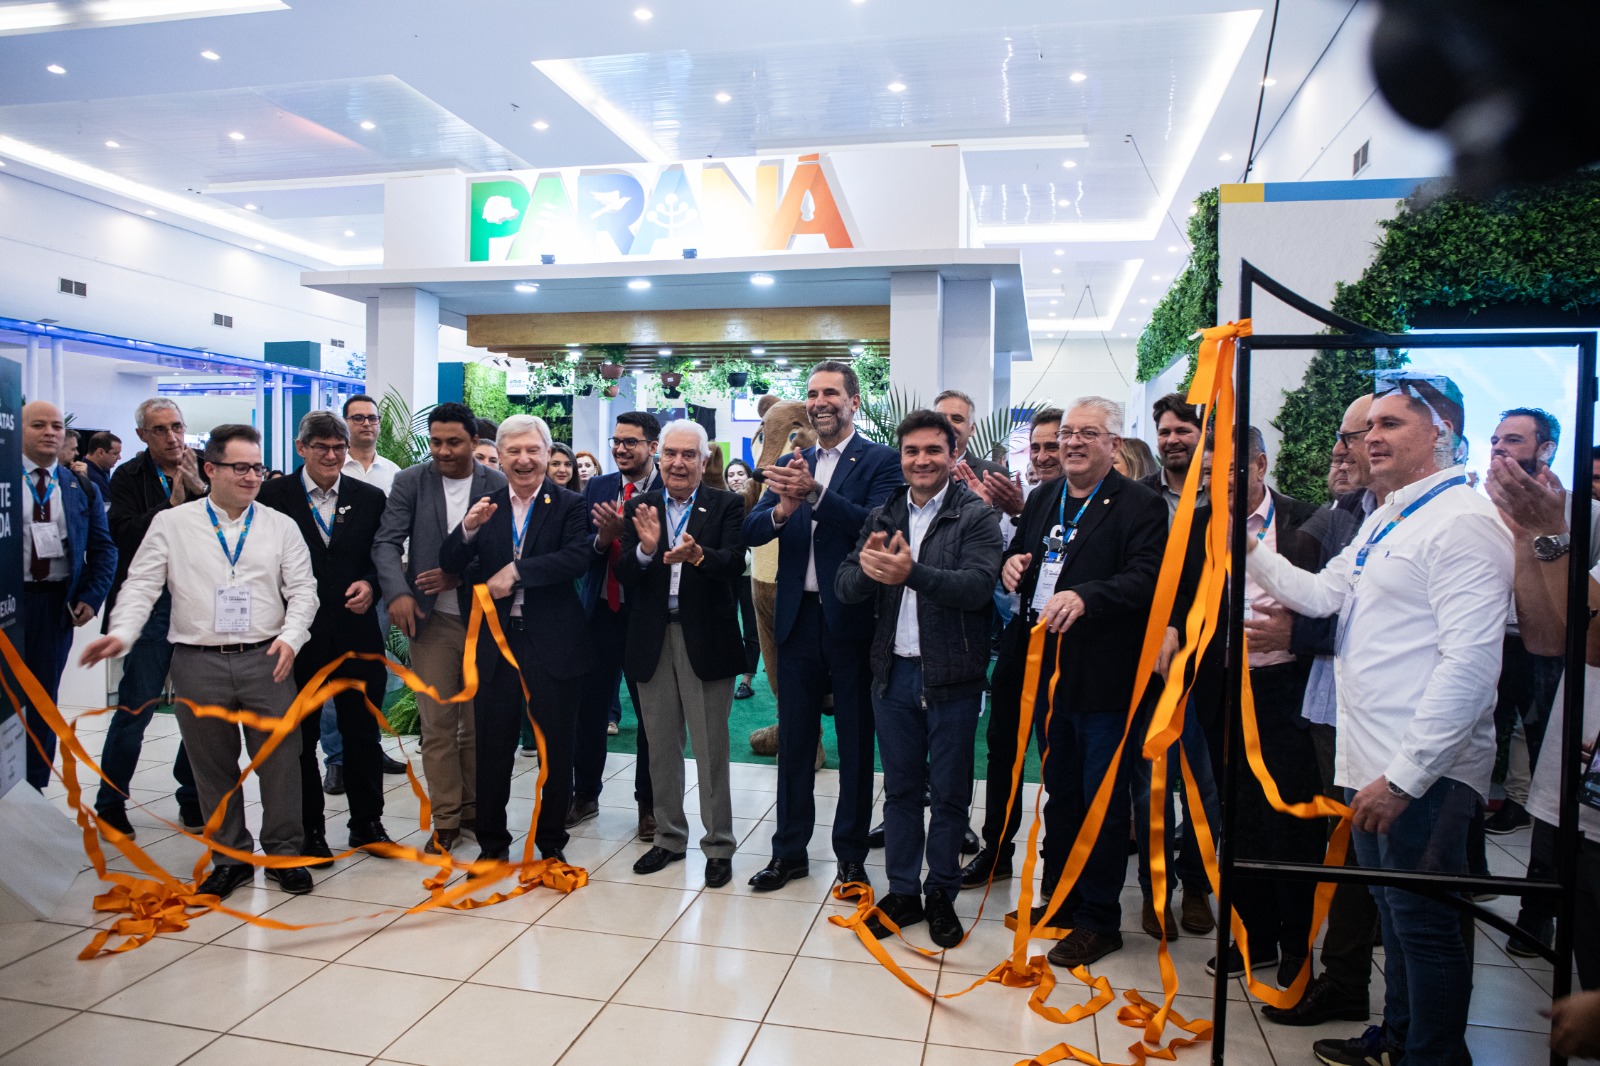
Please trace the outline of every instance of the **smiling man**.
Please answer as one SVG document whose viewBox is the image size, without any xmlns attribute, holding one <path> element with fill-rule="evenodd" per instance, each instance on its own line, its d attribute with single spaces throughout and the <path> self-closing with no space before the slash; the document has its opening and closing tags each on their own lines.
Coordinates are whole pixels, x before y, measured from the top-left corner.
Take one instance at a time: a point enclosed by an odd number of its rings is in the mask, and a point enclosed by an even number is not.
<svg viewBox="0 0 1600 1066">
<path fill-rule="evenodd" d="M 1154 403 L 1152 411 L 1157 433 L 1157 452 L 1162 468 L 1142 478 L 1141 483 L 1159 492 L 1168 508 L 1169 525 L 1176 511 L 1188 471 L 1200 448 L 1203 433 L 1202 409 L 1190 403 L 1183 394 L 1174 392 L 1163 396 Z M 1196 507 L 1209 502 L 1207 482 L 1203 481 L 1196 496 Z"/>
<path fill-rule="evenodd" d="M 1454 463 L 1464 416 L 1460 392 L 1450 379 L 1406 370 L 1379 374 L 1366 437 L 1372 489 L 1381 502 L 1347 548 L 1314 575 L 1247 539 L 1250 575 L 1272 596 L 1303 615 L 1339 616 L 1336 655 L 1338 717 L 1337 780 L 1350 798 L 1358 860 L 1365 867 L 1457 873 L 1465 872 L 1468 827 L 1487 793 L 1495 758 L 1493 711 L 1513 572 L 1511 538 L 1491 503 L 1468 487 L 1463 469 Z M 1353 1039 L 1317 1041 L 1315 1054 L 1334 1066 L 1378 1061 L 1383 1054 L 1419 1066 L 1469 1061 L 1464 1037 L 1472 982 L 1472 959 L 1453 908 L 1406 891 L 1374 887 L 1387 955 L 1384 1023 Z"/>
</svg>

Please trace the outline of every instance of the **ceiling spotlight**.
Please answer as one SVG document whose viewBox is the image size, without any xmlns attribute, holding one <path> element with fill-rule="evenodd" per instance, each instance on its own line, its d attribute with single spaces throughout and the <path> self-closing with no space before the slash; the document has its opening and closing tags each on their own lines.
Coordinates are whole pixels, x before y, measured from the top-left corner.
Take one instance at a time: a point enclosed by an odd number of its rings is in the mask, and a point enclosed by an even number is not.
<svg viewBox="0 0 1600 1066">
<path fill-rule="evenodd" d="M 1147 304 L 1149 299 L 1145 298 L 1141 298 L 1137 301 L 1141 304 Z"/>
<path fill-rule="evenodd" d="M 1274 87 L 1277 83 L 1277 79 L 1271 77 L 1267 77 L 1262 80 L 1262 87 Z"/>
<path fill-rule="evenodd" d="M 207 49 L 200 53 L 201 57 L 212 61 L 216 61 L 220 59 L 219 54 L 212 50 Z"/>
<path fill-rule="evenodd" d="M 787 365 L 789 361 L 786 357 L 780 357 L 775 357 L 774 362 L 777 365 Z"/>
<path fill-rule="evenodd" d="M 1125 338 L 1127 337 L 1127 332 L 1123 332 L 1119 334 L 1120 337 Z"/>
<path fill-rule="evenodd" d="M 752 284 L 761 287 L 767 287 L 774 284 L 775 280 L 770 274 L 758 273 L 751 276 L 750 280 Z"/>
<path fill-rule="evenodd" d="M 653 12 L 647 8 L 639 7 L 633 13 L 634 17 L 641 22 L 645 22 L 650 21 L 653 17 Z"/>
<path fill-rule="evenodd" d="M 1226 162 L 1233 160 L 1231 153 L 1225 152 L 1219 156 L 1219 161 Z"/>
<path fill-rule="evenodd" d="M 370 120 L 360 122 L 360 127 L 362 130 L 369 131 L 376 129 L 376 124 Z"/>
<path fill-rule="evenodd" d="M 1076 161 L 1069 159 L 1063 161 L 1062 166 L 1067 169 L 1075 168 L 1077 165 Z"/>
<path fill-rule="evenodd" d="M 258 210 L 258 205 L 251 203 L 246 203 L 244 206 L 245 209 L 249 211 L 254 211 Z"/>
<path fill-rule="evenodd" d="M 1055 312 L 1049 312 L 1047 317 L 1057 317 L 1057 313 Z"/>
<path fill-rule="evenodd" d="M 1127 320 L 1131 323 L 1137 323 L 1138 319 L 1135 317 L 1131 317 Z"/>
<path fill-rule="evenodd" d="M 639 291 L 648 290 L 651 286 L 651 282 L 646 279 L 638 278 L 630 280 L 627 284 L 627 287 L 633 290 Z"/>
<path fill-rule="evenodd" d="M 1168 246 L 1166 250 L 1170 253 L 1175 253 L 1179 251 L 1178 246 Z"/>
<path fill-rule="evenodd" d="M 724 91 L 716 93 L 714 99 L 720 103 L 729 103 L 732 99 L 732 95 Z"/>
<path fill-rule="evenodd" d="M 1151 280 L 1154 282 L 1158 282 L 1162 280 L 1162 276 L 1158 274 L 1154 275 L 1151 275 Z"/>
<path fill-rule="evenodd" d="M 1053 252 L 1057 256 L 1064 256 L 1065 252 L 1063 248 L 1058 248 Z"/>
<path fill-rule="evenodd" d="M 849 349 L 850 354 L 854 356 L 859 356 L 864 354 L 866 348 L 862 345 L 852 345 Z"/>
<path fill-rule="evenodd" d="M 904 83 L 897 80 L 892 82 L 887 85 L 887 90 L 892 93 L 900 93 L 905 91 L 907 87 Z"/>
<path fill-rule="evenodd" d="M 104 145 L 108 148 L 120 148 L 120 144 L 114 140 L 107 140 Z"/>
<path fill-rule="evenodd" d="M 255 251 L 261 251 L 266 247 L 262 244 L 258 243 L 253 246 Z"/>
<path fill-rule="evenodd" d="M 673 349 L 669 348 L 661 348 L 657 352 L 658 356 L 665 357 L 671 356 L 673 353 Z"/>
<path fill-rule="evenodd" d="M 1081 83 L 1087 79 L 1087 75 L 1082 72 L 1074 72 L 1069 75 L 1069 80 L 1074 83 Z"/>
<path fill-rule="evenodd" d="M 531 282 L 517 283 L 514 287 L 516 292 L 528 294 L 535 293 L 539 290 L 539 284 Z"/>
<path fill-rule="evenodd" d="M 347 229 L 343 233 L 344 237 L 351 238 L 355 237 L 355 231 Z"/>
<path fill-rule="evenodd" d="M 1057 275 L 1061 274 L 1061 268 L 1052 268 L 1052 274 Z"/>
<path fill-rule="evenodd" d="M 1071 201 L 1067 199 L 1060 199 L 1056 201 L 1056 206 L 1063 208 L 1067 208 L 1071 206 Z"/>
<path fill-rule="evenodd" d="M 764 347 L 752 347 L 749 353 L 753 356 L 759 356 L 764 355 L 766 351 Z"/>
<path fill-rule="evenodd" d="M 1047 333 L 1044 335 L 1046 339 L 1053 339 L 1054 335 L 1053 333 Z"/>
<path fill-rule="evenodd" d="M 46 69 L 50 73 L 59 75 L 63 75 L 66 73 L 66 69 L 58 64 L 49 64 Z"/>
<path fill-rule="evenodd" d="M 143 212 L 146 216 L 155 217 L 156 211 L 147 209 Z"/>
<path fill-rule="evenodd" d="M 533 128 L 538 131 L 545 131 L 549 129 L 549 123 L 546 121 L 541 119 L 532 123 Z"/>
<path fill-rule="evenodd" d="M 245 140 L 245 136 L 241 132 L 235 131 L 227 133 L 229 139 L 237 142 Z"/>
<path fill-rule="evenodd" d="M 1052 306 L 1058 305 L 1059 301 L 1056 299 L 1050 299 L 1048 303 Z"/>
</svg>

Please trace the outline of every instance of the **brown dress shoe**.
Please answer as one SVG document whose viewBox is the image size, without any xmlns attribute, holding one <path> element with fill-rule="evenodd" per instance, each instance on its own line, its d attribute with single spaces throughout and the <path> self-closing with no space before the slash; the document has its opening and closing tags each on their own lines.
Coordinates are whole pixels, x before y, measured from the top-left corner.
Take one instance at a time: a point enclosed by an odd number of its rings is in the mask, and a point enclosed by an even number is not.
<svg viewBox="0 0 1600 1066">
<path fill-rule="evenodd" d="M 1215 920 L 1210 907 L 1209 898 L 1206 894 L 1184 890 L 1180 924 L 1184 931 L 1197 935 L 1204 935 L 1213 932 L 1216 927 Z M 1168 914 L 1170 923 L 1170 907 Z"/>
<path fill-rule="evenodd" d="M 657 823 L 652 809 L 641 807 L 639 813 L 638 831 L 637 836 L 640 841 L 653 842 L 656 835 Z"/>
<path fill-rule="evenodd" d="M 1155 939 L 1161 939 L 1162 933 L 1162 925 L 1157 919 L 1156 911 L 1152 900 L 1148 899 L 1144 900 L 1141 926 L 1143 931 Z M 1170 902 L 1165 911 L 1165 926 L 1166 937 L 1169 942 L 1178 937 L 1178 926 Z"/>
<path fill-rule="evenodd" d="M 460 833 L 458 829 L 451 828 L 447 829 L 437 829 L 424 848 L 426 854 L 439 855 L 451 851 L 460 838 Z"/>
<path fill-rule="evenodd" d="M 1104 934 L 1081 928 L 1075 929 L 1052 948 L 1046 956 L 1051 964 L 1068 968 L 1088 965 L 1113 952 L 1122 948 L 1123 942 L 1119 933 Z"/>
</svg>

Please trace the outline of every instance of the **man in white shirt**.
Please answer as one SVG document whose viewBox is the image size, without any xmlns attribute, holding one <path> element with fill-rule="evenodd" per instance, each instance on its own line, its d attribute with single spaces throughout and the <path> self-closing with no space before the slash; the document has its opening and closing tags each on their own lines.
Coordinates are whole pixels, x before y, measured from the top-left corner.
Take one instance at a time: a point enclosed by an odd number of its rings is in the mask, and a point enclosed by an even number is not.
<svg viewBox="0 0 1600 1066">
<path fill-rule="evenodd" d="M 84 666 L 122 654 L 137 640 L 163 589 L 171 592 L 172 679 L 182 697 L 175 709 L 203 811 L 209 817 L 238 780 L 241 727 L 225 720 L 197 715 L 190 704 L 279 717 L 287 712 L 297 692 L 292 680 L 295 656 L 308 639 L 318 607 L 316 584 L 307 548 L 294 521 L 255 502 L 263 477 L 259 433 L 249 425 L 227 424 L 215 427 L 204 451 L 205 472 L 212 485 L 211 496 L 155 514 L 123 585 L 107 634 L 89 645 L 82 658 Z M 300 734 L 292 731 L 256 771 L 261 798 L 261 843 L 266 854 L 291 857 L 301 853 Z M 244 795 L 234 792 L 213 839 L 224 847 L 249 854 L 255 845 L 243 817 Z M 216 866 L 196 892 L 224 897 L 253 878 L 253 867 L 216 853 Z M 309 893 L 313 881 L 304 866 L 266 870 L 266 875 L 289 893 Z M 253 759 L 269 734 L 243 726 L 244 744 Z"/>
<path fill-rule="evenodd" d="M 366 394 L 357 394 L 348 398 L 343 406 L 343 415 L 350 429 L 349 453 L 341 473 L 373 485 L 388 495 L 400 469 L 396 464 L 377 453 L 376 444 L 381 429 L 381 418 L 376 401 Z"/>
<path fill-rule="evenodd" d="M 1337 779 L 1351 799 L 1356 852 L 1362 867 L 1463 873 L 1468 829 L 1487 793 L 1495 757 L 1493 714 L 1502 636 L 1510 605 L 1512 557 L 1510 536 L 1492 504 L 1469 488 L 1463 470 L 1453 463 L 1464 415 L 1459 389 L 1447 378 L 1400 370 L 1380 373 L 1366 437 L 1373 491 L 1382 501 L 1348 546 L 1318 574 L 1306 573 L 1275 552 L 1250 550 L 1249 573 L 1276 599 L 1306 616 L 1339 615 L 1335 660 L 1338 698 Z M 1409 1066 L 1450 1066 L 1471 1060 L 1464 1041 L 1473 967 L 1456 910 L 1413 893 L 1374 886 L 1386 947 L 1384 1024 L 1354 1039 L 1316 1041 L 1317 1057 L 1336 1066 L 1403 1058 Z"/>
</svg>

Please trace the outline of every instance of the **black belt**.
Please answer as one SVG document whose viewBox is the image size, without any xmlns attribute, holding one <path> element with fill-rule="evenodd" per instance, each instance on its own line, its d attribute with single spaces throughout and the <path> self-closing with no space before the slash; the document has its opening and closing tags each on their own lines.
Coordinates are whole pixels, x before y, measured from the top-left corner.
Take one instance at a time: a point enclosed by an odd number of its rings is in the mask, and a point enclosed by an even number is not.
<svg viewBox="0 0 1600 1066">
<path fill-rule="evenodd" d="M 23 589 L 24 593 L 39 594 L 64 591 L 68 583 L 66 579 L 61 580 L 37 582 L 24 582 Z"/>
<path fill-rule="evenodd" d="M 803 591 L 802 596 L 802 602 L 810 602 L 820 604 L 820 592 Z"/>
<path fill-rule="evenodd" d="M 525 620 L 523 616 L 512 616 L 508 618 L 506 628 L 511 631 L 520 632 L 526 631 Z"/>
<path fill-rule="evenodd" d="M 273 643 L 273 638 L 255 642 L 219 645 L 187 645 L 201 651 L 222 654 L 236 654 L 265 647 Z"/>
<path fill-rule="evenodd" d="M 667 619 L 669 624 L 680 624 L 680 611 L 677 609 L 668 609 Z"/>
</svg>

